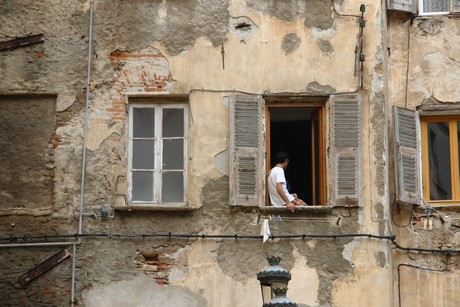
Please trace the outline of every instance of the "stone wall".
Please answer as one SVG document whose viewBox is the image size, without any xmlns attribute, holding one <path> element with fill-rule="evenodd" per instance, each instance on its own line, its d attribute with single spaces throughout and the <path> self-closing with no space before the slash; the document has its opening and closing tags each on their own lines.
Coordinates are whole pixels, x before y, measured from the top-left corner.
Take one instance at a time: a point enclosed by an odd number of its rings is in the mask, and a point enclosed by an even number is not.
<svg viewBox="0 0 460 307">
<path fill-rule="evenodd" d="M 403 13 L 394 12 L 389 18 L 388 36 L 389 80 L 389 98 L 390 106 L 396 106 L 438 115 L 443 114 L 458 114 L 460 95 L 457 85 L 459 76 L 458 53 L 459 38 L 458 31 L 460 24 L 455 15 L 447 16 L 420 16 L 411 18 Z M 458 221 L 460 217 L 457 204 L 434 204 L 430 207 L 395 203 L 392 206 L 393 230 L 398 239 L 404 246 L 427 251 L 425 252 L 411 252 L 393 251 L 393 274 L 400 282 L 394 281 L 395 304 L 414 306 L 454 306 L 459 299 L 457 292 L 460 279 L 458 268 L 460 242 L 458 238 Z"/>
<path fill-rule="evenodd" d="M 73 272 L 75 276 L 76 304 L 87 306 L 135 306 L 148 305 L 209 306 L 261 306 L 257 273 L 266 265 L 265 256 L 278 255 L 283 257 L 282 266 L 293 272 L 288 296 L 302 306 L 378 306 L 391 301 L 391 251 L 387 240 L 367 237 L 304 238 L 300 235 L 368 234 L 388 235 L 387 118 L 384 77 L 385 49 L 382 38 L 382 8 L 374 1 L 336 0 L 331 3 L 327 1 L 188 1 L 94 0 L 91 82 L 86 88 L 90 1 L 45 1 L 20 0 L 6 2 L 0 7 L 1 41 L 37 32 L 45 34 L 45 43 L 0 51 L 0 68 L 6 77 L 0 83 L 0 104 L 7 104 L 12 98 L 22 100 L 51 93 L 56 103 L 42 102 L 41 106 L 50 114 L 38 125 L 47 138 L 32 153 L 43 153 L 52 148 L 52 156 L 41 156 L 47 192 L 34 186 L 21 196 L 34 208 L 49 208 L 47 212 L 21 211 L 21 204 L 6 202 L 7 194 L 20 188 L 6 190 L 2 184 L 11 178 L 2 173 L 0 199 L 0 243 L 19 245 L 0 248 L 0 301 L 7 305 L 45 305 L 66 306 L 70 304 Z M 261 217 L 271 213 L 252 207 L 233 207 L 229 205 L 229 96 L 234 90 L 256 94 L 276 94 L 312 96 L 359 92 L 363 99 L 363 170 L 362 207 L 339 207 L 295 212 L 277 211 L 286 221 L 270 223 L 273 235 L 299 234 L 300 238 L 275 238 L 263 244 L 261 238 L 229 238 L 222 235 L 260 236 Z M 188 199 L 191 210 L 115 210 L 125 201 L 127 164 L 127 110 L 130 99 L 159 95 L 188 97 L 190 116 Z M 56 247 L 22 247 L 23 243 L 63 242 L 76 242 L 76 258 L 68 259 L 23 287 L 16 284 L 20 276 L 60 250 Z M 360 3 L 366 4 L 363 51 L 366 56 L 362 70 L 356 71 L 355 50 L 359 41 Z M 2 151 L 1 171 L 11 158 L 13 142 L 0 138 L 9 151 Z M 187 237 L 188 234 L 216 234 L 222 237 Z M 102 218 L 101 205 L 109 209 L 108 218 Z M 86 148 L 84 173 L 82 177 L 83 148 Z M 29 122 L 26 107 L 20 118 Z M 89 106 L 86 114 L 86 90 L 89 90 Z M 84 235 L 76 241 L 80 224 Z M 31 154 L 24 165 L 36 159 Z M 185 235 L 168 237 L 168 233 Z M 19 157 L 28 156 L 21 151 Z"/>
</svg>

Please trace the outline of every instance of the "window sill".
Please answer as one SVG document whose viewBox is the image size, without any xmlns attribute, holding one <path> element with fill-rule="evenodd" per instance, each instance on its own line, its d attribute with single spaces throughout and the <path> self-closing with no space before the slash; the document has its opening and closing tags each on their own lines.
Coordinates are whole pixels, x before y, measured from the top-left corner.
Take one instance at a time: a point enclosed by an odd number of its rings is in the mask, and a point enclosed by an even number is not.
<svg viewBox="0 0 460 307">
<path fill-rule="evenodd" d="M 420 12 L 419 15 L 421 17 L 438 16 L 444 15 L 448 15 L 451 13 L 449 12 Z"/>
<path fill-rule="evenodd" d="M 440 17 L 444 16 L 449 17 L 457 17 L 459 14 L 459 12 L 436 12 L 432 13 L 420 13 L 415 17 L 418 19 L 427 19 L 431 17 Z"/>
<path fill-rule="evenodd" d="M 328 213 L 333 211 L 334 206 L 299 206 L 301 207 L 296 207 L 295 211 L 298 212 L 324 212 Z M 267 212 L 275 212 L 279 213 L 280 212 L 290 212 L 285 207 L 265 206 L 260 206 L 258 211 Z"/>
<path fill-rule="evenodd" d="M 201 206 L 190 206 L 186 204 L 154 204 L 140 203 L 138 204 L 132 204 L 116 206 L 115 205 L 114 209 L 120 211 L 191 211 L 196 210 L 201 208 Z"/>
<path fill-rule="evenodd" d="M 431 203 L 427 202 L 427 206 L 428 205 L 433 208 L 445 208 L 456 209 L 460 209 L 460 203 Z M 423 207 L 422 208 L 424 207 L 420 205 L 419 207 Z"/>
</svg>

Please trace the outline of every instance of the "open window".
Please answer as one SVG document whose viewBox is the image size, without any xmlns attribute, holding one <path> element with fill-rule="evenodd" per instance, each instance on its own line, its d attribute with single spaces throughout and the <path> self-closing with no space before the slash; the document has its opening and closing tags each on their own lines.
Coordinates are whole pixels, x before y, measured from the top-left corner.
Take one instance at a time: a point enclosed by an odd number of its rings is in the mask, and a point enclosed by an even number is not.
<svg viewBox="0 0 460 307">
<path fill-rule="evenodd" d="M 290 104 L 276 103 L 267 105 L 266 110 L 267 136 L 267 161 L 271 161 L 271 159 L 278 151 L 285 151 L 289 153 L 290 157 L 290 163 L 285 172 L 288 190 L 292 193 L 296 193 L 303 200 L 310 205 L 325 205 L 326 201 L 324 145 L 324 129 L 323 116 L 325 103 L 316 103 Z M 275 165 L 267 162 L 267 172 Z"/>
<path fill-rule="evenodd" d="M 232 205 L 245 205 L 262 206 L 269 205 L 265 190 L 266 175 L 272 166 L 271 157 L 280 150 L 288 152 L 290 156 L 290 162 L 286 174 L 289 190 L 311 205 L 359 205 L 360 181 L 361 101 L 357 95 L 350 95 L 330 97 L 265 97 L 245 95 L 234 95 L 230 101 L 230 200 Z M 326 117 L 329 113 L 331 126 L 327 135 Z"/>
<path fill-rule="evenodd" d="M 459 151 L 460 135 L 460 115 L 420 115 L 417 111 L 394 107 L 393 111 L 396 146 L 396 168 L 398 200 L 414 204 L 420 204 L 422 200 L 435 204 L 451 204 L 460 202 L 460 155 Z"/>
</svg>

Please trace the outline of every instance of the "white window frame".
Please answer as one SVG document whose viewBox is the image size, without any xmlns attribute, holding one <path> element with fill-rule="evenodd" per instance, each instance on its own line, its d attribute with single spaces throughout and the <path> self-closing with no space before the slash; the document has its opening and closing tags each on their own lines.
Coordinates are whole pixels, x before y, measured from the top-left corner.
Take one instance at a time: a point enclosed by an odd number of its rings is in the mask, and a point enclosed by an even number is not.
<svg viewBox="0 0 460 307">
<path fill-rule="evenodd" d="M 135 205 L 146 204 L 154 206 L 157 205 L 163 205 L 186 206 L 187 202 L 187 193 L 188 145 L 188 105 L 184 103 L 129 103 L 128 132 L 128 200 L 128 204 Z M 133 146 L 133 108 L 151 108 L 155 109 L 155 130 L 154 163 L 155 167 L 154 176 L 153 199 L 152 201 L 132 201 L 132 190 L 133 186 L 132 177 L 133 167 L 132 169 Z M 184 139 L 183 174 L 183 202 L 166 203 L 162 201 L 161 195 L 162 185 L 162 170 L 163 160 L 162 153 L 163 149 L 162 124 L 163 121 L 162 116 L 162 110 L 168 108 L 179 108 L 184 110 L 184 136 L 180 138 Z"/>
<path fill-rule="evenodd" d="M 449 0 L 448 11 L 438 12 L 425 12 L 424 7 L 423 0 L 418 0 L 419 8 L 419 15 L 426 16 L 427 16 L 446 15 L 457 12 L 454 9 L 454 1 L 456 0 Z"/>
</svg>

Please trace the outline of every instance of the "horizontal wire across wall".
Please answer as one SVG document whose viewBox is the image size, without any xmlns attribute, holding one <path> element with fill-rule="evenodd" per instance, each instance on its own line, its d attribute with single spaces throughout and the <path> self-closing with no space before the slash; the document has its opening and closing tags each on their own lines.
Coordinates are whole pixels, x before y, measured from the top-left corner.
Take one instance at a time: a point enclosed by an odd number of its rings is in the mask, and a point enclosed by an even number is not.
<svg viewBox="0 0 460 307">
<path fill-rule="evenodd" d="M 48 242 L 48 240 L 61 239 L 68 239 L 73 238 L 77 239 L 88 238 L 122 238 L 126 239 L 131 238 L 145 239 L 150 238 L 184 238 L 189 239 L 191 238 L 204 239 L 208 238 L 213 239 L 233 239 L 237 240 L 246 239 L 263 239 L 262 235 L 221 234 L 178 234 L 168 233 L 146 234 L 130 234 L 108 233 L 94 233 L 92 234 L 38 235 L 34 236 L 8 236 L 0 237 L 0 242 L 11 243 L 29 242 L 33 241 L 37 243 Z M 268 237 L 271 239 L 328 239 L 351 238 L 370 238 L 391 241 L 395 248 L 409 252 L 431 253 L 444 254 L 459 254 L 460 250 L 448 249 L 430 249 L 407 247 L 400 246 L 396 241 L 396 236 L 385 236 L 369 234 L 292 234 L 288 235 L 272 235 Z M 0 243 L 0 248 L 2 247 L 2 243 Z"/>
</svg>

